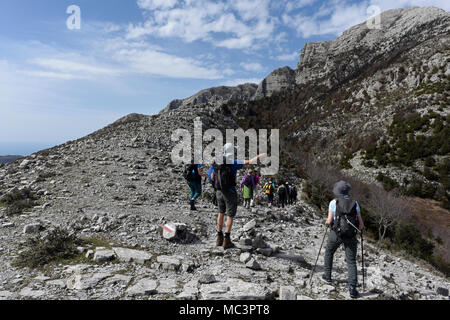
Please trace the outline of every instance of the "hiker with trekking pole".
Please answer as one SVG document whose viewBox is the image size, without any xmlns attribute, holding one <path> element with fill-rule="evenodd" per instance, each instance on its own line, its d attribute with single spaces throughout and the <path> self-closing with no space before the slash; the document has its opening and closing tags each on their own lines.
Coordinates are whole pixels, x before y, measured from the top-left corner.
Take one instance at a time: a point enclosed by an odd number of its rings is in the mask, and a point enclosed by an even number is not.
<svg viewBox="0 0 450 320">
<path fill-rule="evenodd" d="M 337 199 L 330 201 L 328 217 L 326 221 L 326 231 L 324 235 L 317 259 L 316 264 L 329 227 L 331 229 L 328 236 L 328 241 L 325 252 L 324 263 L 324 273 L 321 278 L 328 283 L 332 283 L 332 277 L 331 279 L 333 260 L 334 254 L 341 244 L 344 244 L 348 273 L 348 287 L 351 298 L 356 298 L 360 295 L 356 289 L 357 285 L 357 266 L 356 262 L 357 250 L 357 241 L 356 236 L 359 231 L 361 236 L 362 256 L 363 286 L 363 290 L 365 285 L 364 267 L 363 235 L 364 225 L 360 212 L 360 207 L 357 201 L 351 199 L 349 195 L 351 185 L 344 181 L 339 181 L 334 185 L 333 192 Z M 315 269 L 314 265 L 311 277 L 310 284 Z"/>
</svg>

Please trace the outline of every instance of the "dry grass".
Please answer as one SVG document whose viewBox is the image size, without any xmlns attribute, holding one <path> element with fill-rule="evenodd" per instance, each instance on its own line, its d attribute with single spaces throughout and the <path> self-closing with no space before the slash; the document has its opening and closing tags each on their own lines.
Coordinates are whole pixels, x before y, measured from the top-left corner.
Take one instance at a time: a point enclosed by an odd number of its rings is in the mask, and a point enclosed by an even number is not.
<svg viewBox="0 0 450 320">
<path fill-rule="evenodd" d="M 429 229 L 435 238 L 439 237 L 442 240 L 443 244 L 436 244 L 435 253 L 442 256 L 443 259 L 450 263 L 450 211 L 444 209 L 440 206 L 440 202 L 434 200 L 417 198 L 409 198 L 411 207 L 415 208 L 412 213 L 414 218 L 417 222 L 417 226 L 426 233 Z"/>
</svg>

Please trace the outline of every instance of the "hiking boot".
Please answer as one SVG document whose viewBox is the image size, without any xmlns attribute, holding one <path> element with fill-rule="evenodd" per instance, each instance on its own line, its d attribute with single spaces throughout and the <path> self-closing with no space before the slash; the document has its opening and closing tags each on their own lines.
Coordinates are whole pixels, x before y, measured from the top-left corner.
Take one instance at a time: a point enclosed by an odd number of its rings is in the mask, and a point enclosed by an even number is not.
<svg viewBox="0 0 450 320">
<path fill-rule="evenodd" d="M 195 200 L 190 200 L 190 206 L 191 206 L 190 210 L 193 211 L 197 211 L 196 207 L 195 206 Z"/>
<path fill-rule="evenodd" d="M 349 293 L 351 298 L 355 299 L 359 297 L 359 295 L 358 291 L 357 291 L 355 286 L 351 285 L 349 287 Z"/>
<path fill-rule="evenodd" d="M 217 237 L 216 242 L 216 246 L 218 247 L 223 245 L 224 241 L 224 239 L 223 234 L 218 234 Z"/>
<path fill-rule="evenodd" d="M 228 249 L 233 248 L 236 246 L 230 241 L 232 240 L 228 237 L 225 237 L 223 242 L 223 246 L 225 250 Z"/>
<path fill-rule="evenodd" d="M 332 281 L 331 277 L 327 277 L 324 273 L 322 276 L 322 280 L 328 283 L 332 283 Z"/>
</svg>

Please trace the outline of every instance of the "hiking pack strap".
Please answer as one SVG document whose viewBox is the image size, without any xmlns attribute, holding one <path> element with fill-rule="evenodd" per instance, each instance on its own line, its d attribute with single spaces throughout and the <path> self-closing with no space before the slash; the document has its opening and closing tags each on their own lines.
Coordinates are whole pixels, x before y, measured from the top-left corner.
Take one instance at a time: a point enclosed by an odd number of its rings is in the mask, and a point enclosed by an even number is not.
<svg viewBox="0 0 450 320">
<path fill-rule="evenodd" d="M 360 230 L 353 224 L 349 221 L 347 217 L 345 217 L 347 221 L 347 223 L 353 227 L 357 232 L 361 233 L 361 230 Z"/>
</svg>

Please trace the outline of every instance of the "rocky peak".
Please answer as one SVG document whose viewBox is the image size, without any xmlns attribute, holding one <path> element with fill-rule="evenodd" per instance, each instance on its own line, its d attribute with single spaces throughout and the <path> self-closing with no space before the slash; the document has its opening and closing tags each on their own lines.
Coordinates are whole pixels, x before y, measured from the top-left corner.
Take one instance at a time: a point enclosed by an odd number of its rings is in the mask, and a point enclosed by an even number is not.
<svg viewBox="0 0 450 320">
<path fill-rule="evenodd" d="M 414 7 L 406 9 L 397 9 L 386 11 L 381 14 L 382 29 L 369 29 L 366 23 L 362 23 L 347 30 L 339 37 L 333 41 L 317 42 L 311 42 L 305 45 L 302 51 L 296 74 L 296 83 L 301 85 L 316 81 L 329 87 L 336 85 L 355 76 L 369 66 L 379 61 L 391 59 L 400 53 L 436 36 L 448 33 L 450 29 L 450 14 L 444 10 L 433 7 Z"/>
<path fill-rule="evenodd" d="M 276 92 L 288 89 L 295 85 L 295 71 L 287 66 L 282 68 L 277 69 L 274 71 L 260 83 L 254 96 L 252 100 L 257 100 L 265 97 L 270 96 L 275 92 Z"/>
<path fill-rule="evenodd" d="M 188 108 L 196 106 L 205 105 L 209 104 L 210 106 L 217 107 L 231 101 L 245 101 L 256 100 L 271 96 L 275 92 L 289 89 L 295 85 L 295 71 L 287 66 L 277 69 L 271 73 L 258 85 L 250 83 L 239 85 L 235 87 L 228 87 L 224 86 L 205 89 L 186 99 L 176 99 L 170 102 L 160 113 L 163 114 L 177 109 L 186 107 Z"/>
<path fill-rule="evenodd" d="M 190 107 L 203 104 L 210 104 L 213 106 L 218 106 L 232 100 L 241 100 L 243 101 L 251 99 L 255 93 L 257 88 L 256 84 L 247 83 L 233 87 L 229 87 L 225 86 L 215 87 L 203 90 L 188 98 L 184 99 L 179 99 L 171 101 L 161 113 L 165 113 L 173 110 L 185 107 Z"/>
</svg>

